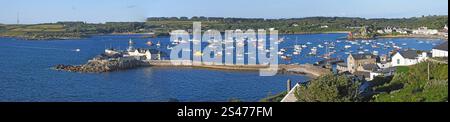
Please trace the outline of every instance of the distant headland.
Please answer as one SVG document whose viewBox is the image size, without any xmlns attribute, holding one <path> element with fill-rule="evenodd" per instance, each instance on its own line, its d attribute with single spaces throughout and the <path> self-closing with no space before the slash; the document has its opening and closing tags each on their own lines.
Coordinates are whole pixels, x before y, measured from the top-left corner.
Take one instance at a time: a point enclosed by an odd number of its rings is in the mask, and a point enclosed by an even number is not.
<svg viewBox="0 0 450 122">
<path fill-rule="evenodd" d="M 428 29 L 438 30 L 440 32 L 448 22 L 448 15 L 435 15 L 433 16 L 425 16 L 421 17 L 385 19 L 387 18 L 371 19 L 352 17 L 312 17 L 300 18 L 278 19 L 248 18 L 235 18 L 213 17 L 150 17 L 144 22 L 111 22 L 101 23 L 71 22 L 43 23 L 41 24 L 0 24 L 0 37 L 10 37 L 21 38 L 31 40 L 73 39 L 79 39 L 91 36 L 91 35 L 108 34 L 150 34 L 154 37 L 161 36 L 168 36 L 170 31 L 179 29 L 184 30 L 192 30 L 192 22 L 202 22 L 204 30 L 215 29 L 220 31 L 240 29 L 278 29 L 280 34 L 293 34 L 316 33 L 349 33 L 349 38 L 360 39 L 378 37 L 389 37 L 404 36 L 408 34 L 413 34 L 413 29 L 425 27 Z M 438 35 L 437 33 L 431 35 Z"/>
</svg>

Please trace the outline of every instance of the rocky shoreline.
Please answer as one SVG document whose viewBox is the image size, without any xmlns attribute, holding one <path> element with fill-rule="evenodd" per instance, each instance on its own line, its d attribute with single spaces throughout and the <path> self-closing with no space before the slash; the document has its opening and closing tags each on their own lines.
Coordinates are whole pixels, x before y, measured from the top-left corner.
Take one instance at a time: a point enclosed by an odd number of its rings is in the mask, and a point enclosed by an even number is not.
<svg viewBox="0 0 450 122">
<path fill-rule="evenodd" d="M 123 70 L 141 67 L 145 66 L 149 66 L 148 64 L 142 61 L 136 60 L 123 61 L 115 60 L 111 61 L 107 60 L 92 60 L 87 63 L 82 65 L 68 65 L 60 64 L 56 66 L 55 67 L 56 70 L 59 70 L 73 72 L 92 73 L 99 73 L 115 71 Z"/>
</svg>

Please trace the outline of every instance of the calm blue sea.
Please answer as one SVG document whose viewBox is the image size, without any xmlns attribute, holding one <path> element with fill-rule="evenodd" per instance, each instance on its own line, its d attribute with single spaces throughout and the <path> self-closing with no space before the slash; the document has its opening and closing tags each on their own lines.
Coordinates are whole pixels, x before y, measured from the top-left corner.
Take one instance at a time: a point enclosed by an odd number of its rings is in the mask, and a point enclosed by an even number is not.
<svg viewBox="0 0 450 122">
<path fill-rule="evenodd" d="M 123 71 L 107 73 L 78 73 L 55 71 L 50 67 L 60 64 L 82 64 L 93 57 L 103 52 L 105 48 L 111 47 L 125 49 L 130 38 L 134 40 L 137 47 L 148 48 L 145 44 L 149 39 L 141 35 L 100 35 L 85 39 L 77 40 L 62 40 L 30 41 L 11 38 L 0 38 L 0 102 L 26 102 L 30 101 L 37 102 L 162 102 L 174 99 L 181 101 L 227 101 L 233 98 L 245 101 L 257 101 L 265 97 L 284 91 L 286 87 L 286 81 L 290 79 L 296 82 L 303 82 L 309 80 L 307 76 L 287 75 L 278 75 L 270 77 L 260 77 L 258 72 L 247 72 L 225 71 L 185 68 L 141 68 Z M 280 59 L 280 63 L 314 63 L 322 58 L 305 56 L 311 48 L 326 41 L 335 42 L 346 34 L 306 34 L 304 35 L 284 35 L 286 41 L 280 44 L 280 48 L 292 46 L 294 44 L 304 44 L 311 42 L 310 46 L 302 51 L 302 55 L 294 56 L 292 61 L 285 61 Z M 399 38 L 397 39 L 378 39 L 373 42 L 394 42 L 399 44 L 406 43 L 402 48 L 412 48 L 422 50 L 430 50 L 436 45 L 442 42 L 442 40 L 436 40 L 409 38 Z M 348 42 L 336 43 L 337 53 L 332 57 L 346 57 L 345 50 L 341 50 Z M 160 41 L 163 47 L 170 43 L 168 37 L 150 39 L 153 43 Z M 371 51 L 376 50 L 386 54 L 390 49 L 373 49 L 368 45 L 362 45 Z M 319 48 L 319 56 L 325 52 L 325 48 Z M 361 46 L 354 46 L 348 50 L 356 50 Z M 81 48 L 80 52 L 73 51 Z"/>
</svg>

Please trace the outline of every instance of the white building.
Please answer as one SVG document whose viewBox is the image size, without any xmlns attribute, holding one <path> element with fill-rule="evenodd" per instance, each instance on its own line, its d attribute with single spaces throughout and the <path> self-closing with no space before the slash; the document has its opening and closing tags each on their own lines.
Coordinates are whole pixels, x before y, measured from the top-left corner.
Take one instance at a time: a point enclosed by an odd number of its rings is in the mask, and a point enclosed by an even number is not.
<svg viewBox="0 0 450 122">
<path fill-rule="evenodd" d="M 401 51 L 396 53 L 392 58 L 392 60 L 391 65 L 395 67 L 400 66 L 408 66 L 416 64 L 425 60 L 429 57 L 428 56 L 427 52 L 424 52 L 420 54 L 415 50 L 408 50 L 406 51 Z"/>
<path fill-rule="evenodd" d="M 398 29 L 395 31 L 401 34 L 408 34 L 408 29 L 404 28 L 399 28 L 401 29 Z"/>
<path fill-rule="evenodd" d="M 396 28 L 388 27 L 387 26 L 384 30 L 385 33 L 393 33 Z"/>
<path fill-rule="evenodd" d="M 382 69 L 388 68 L 392 67 L 391 60 L 389 56 L 387 55 L 381 55 L 383 56 L 379 56 L 379 61 L 377 62 L 377 66 Z"/>
<path fill-rule="evenodd" d="M 150 60 L 152 59 L 152 55 L 150 50 L 139 49 L 136 49 L 132 50 L 128 50 L 128 52 L 123 56 L 126 57 L 134 57 L 138 60 Z"/>
<path fill-rule="evenodd" d="M 377 30 L 377 33 L 382 34 L 384 34 L 384 31 L 382 30 Z"/>
<path fill-rule="evenodd" d="M 426 35 L 435 35 L 439 33 L 438 30 L 434 29 L 429 29 L 426 27 L 421 27 L 416 30 L 413 30 L 413 34 Z"/>
<path fill-rule="evenodd" d="M 448 42 L 445 42 L 437 46 L 432 49 L 432 57 L 448 57 Z"/>
<path fill-rule="evenodd" d="M 123 57 L 133 57 L 138 60 L 160 60 L 161 56 L 160 53 L 155 51 L 155 49 L 152 53 L 152 50 L 148 49 L 135 49 L 133 46 L 134 43 L 131 39 L 129 42 L 129 46 L 126 52 L 125 51 Z M 106 50 L 105 51 L 106 53 Z"/>
</svg>

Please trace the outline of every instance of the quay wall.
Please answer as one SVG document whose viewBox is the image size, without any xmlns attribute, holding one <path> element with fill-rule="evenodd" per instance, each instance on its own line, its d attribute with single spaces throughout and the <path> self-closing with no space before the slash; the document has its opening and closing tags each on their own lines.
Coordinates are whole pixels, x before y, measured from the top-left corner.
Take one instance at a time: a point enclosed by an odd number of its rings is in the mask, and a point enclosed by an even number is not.
<svg viewBox="0 0 450 122">
<path fill-rule="evenodd" d="M 217 64 L 201 62 L 185 61 L 181 61 L 159 60 L 153 60 L 147 62 L 150 66 L 163 67 L 183 67 L 204 68 L 212 69 L 225 70 L 229 70 L 250 71 L 258 71 L 261 69 L 267 69 L 270 67 L 267 65 L 250 65 L 228 64 Z M 281 73 L 305 74 L 309 75 L 313 77 L 317 77 L 331 72 L 330 70 L 309 64 L 295 65 L 278 64 L 278 70 L 280 74 Z"/>
<path fill-rule="evenodd" d="M 201 68 L 221 70 L 249 71 L 271 70 L 269 65 L 254 65 L 232 64 L 217 64 L 205 62 L 195 62 L 187 60 L 174 61 L 168 60 L 156 60 L 144 61 L 131 59 L 127 60 L 123 59 L 121 60 L 90 60 L 85 64 L 76 66 L 68 65 L 57 65 L 56 68 L 58 70 L 64 70 L 74 72 L 108 72 L 135 68 L 142 67 L 182 67 Z M 308 75 L 312 77 L 316 77 L 332 72 L 327 69 L 316 66 L 310 64 L 294 65 L 279 64 L 274 70 L 278 70 L 278 73 L 283 74 L 289 73 L 290 74 L 304 74 Z"/>
</svg>

